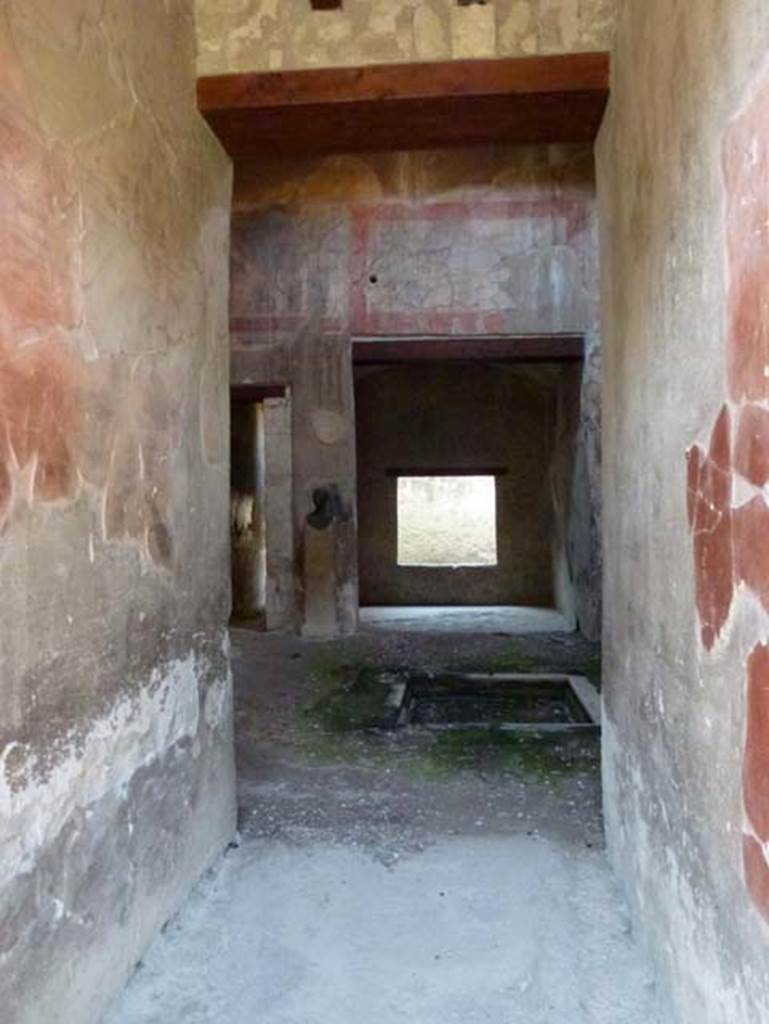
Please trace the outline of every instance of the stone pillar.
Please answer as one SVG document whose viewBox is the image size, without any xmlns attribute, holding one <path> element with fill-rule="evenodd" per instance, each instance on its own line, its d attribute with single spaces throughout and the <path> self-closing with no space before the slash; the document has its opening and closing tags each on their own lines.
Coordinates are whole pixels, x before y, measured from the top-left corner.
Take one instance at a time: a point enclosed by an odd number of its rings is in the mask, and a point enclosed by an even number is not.
<svg viewBox="0 0 769 1024">
<path fill-rule="evenodd" d="M 266 399 L 263 404 L 264 415 L 265 515 L 266 550 L 266 630 L 281 630 L 293 628 L 296 622 L 296 589 L 294 557 L 292 454 L 291 394 L 288 390 L 284 397 Z"/>
<path fill-rule="evenodd" d="M 304 618 L 302 628 L 302 634 L 309 637 L 326 638 L 350 632 L 356 627 L 357 607 L 350 600 L 346 573 L 355 554 L 356 532 L 351 506 L 346 506 L 336 485 L 332 483 L 313 492 L 314 509 L 306 518 L 303 534 L 303 548 Z"/>
<path fill-rule="evenodd" d="M 295 341 L 292 360 L 293 410 L 294 523 L 301 547 L 297 561 L 303 595 L 302 632 L 308 635 L 338 636 L 353 633 L 357 627 L 358 602 L 355 506 L 356 502 L 356 463 L 353 376 L 349 336 L 345 335 L 324 335 L 308 329 Z M 316 494 L 322 488 L 335 493 L 333 522 L 320 530 L 307 522 L 317 505 Z M 328 588 L 333 586 L 333 602 Z"/>
</svg>

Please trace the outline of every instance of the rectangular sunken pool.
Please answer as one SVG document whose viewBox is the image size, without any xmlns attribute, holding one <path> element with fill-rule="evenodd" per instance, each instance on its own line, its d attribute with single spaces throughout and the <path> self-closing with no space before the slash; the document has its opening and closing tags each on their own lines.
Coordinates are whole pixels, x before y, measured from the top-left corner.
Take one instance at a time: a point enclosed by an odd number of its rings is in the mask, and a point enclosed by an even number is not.
<svg viewBox="0 0 769 1024">
<path fill-rule="evenodd" d="M 410 673 L 403 688 L 397 724 L 436 729 L 451 729 L 492 727 L 499 729 L 545 731 L 571 731 L 594 730 L 600 728 L 600 697 L 586 677 L 552 674 L 430 674 Z"/>
</svg>

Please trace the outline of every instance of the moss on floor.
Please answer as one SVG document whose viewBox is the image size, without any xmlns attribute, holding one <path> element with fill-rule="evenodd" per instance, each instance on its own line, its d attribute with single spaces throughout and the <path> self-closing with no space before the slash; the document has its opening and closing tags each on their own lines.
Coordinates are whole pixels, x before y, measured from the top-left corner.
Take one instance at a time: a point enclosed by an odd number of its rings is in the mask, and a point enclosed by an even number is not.
<svg viewBox="0 0 769 1024">
<path fill-rule="evenodd" d="M 443 782 L 468 774 L 491 778 L 513 777 L 520 780 L 555 783 L 569 776 L 594 773 L 599 769 L 600 757 L 597 737 L 584 737 L 578 740 L 545 734 L 511 733 L 490 729 L 471 729 L 432 733 L 414 730 L 387 737 L 381 735 L 328 733 L 318 729 L 306 732 L 302 746 L 305 756 L 318 763 L 329 765 L 349 764 L 400 772 L 408 776 Z"/>
<path fill-rule="evenodd" d="M 375 768 L 388 764 L 389 750 L 383 748 L 381 743 L 372 742 L 372 737 L 366 734 L 325 732 L 321 727 L 311 725 L 303 733 L 300 740 L 300 747 L 303 754 L 312 762 L 324 765 L 360 764 Z"/>
<path fill-rule="evenodd" d="M 306 709 L 306 714 L 330 733 L 335 734 L 363 731 L 381 726 L 387 717 L 387 701 L 390 694 L 389 686 L 384 682 L 382 670 L 372 667 L 341 666 L 336 672 L 331 685 L 323 695 Z"/>
<path fill-rule="evenodd" d="M 574 670 L 576 674 L 585 675 L 600 691 L 602 684 L 602 658 L 599 651 L 577 663 Z"/>
<path fill-rule="evenodd" d="M 584 675 L 600 690 L 601 684 L 601 654 L 597 651 L 586 656 L 577 656 L 569 650 L 560 651 L 556 648 L 549 651 L 533 652 L 525 649 L 522 645 L 511 643 L 504 650 L 487 658 L 455 659 L 447 668 L 451 671 L 459 672 L 494 673 L 506 672 L 513 673 L 551 673 Z"/>
<path fill-rule="evenodd" d="M 599 761 L 598 738 L 578 738 L 548 733 L 502 731 L 494 729 L 461 729 L 437 734 L 431 747 L 425 754 L 425 766 L 430 773 L 439 777 L 466 771 L 484 774 L 512 775 L 541 781 L 556 779 L 569 774 L 596 771 Z"/>
<path fill-rule="evenodd" d="M 377 665 L 351 662 L 327 657 L 317 659 L 311 670 L 316 679 L 324 683 L 324 692 L 305 709 L 305 726 L 300 743 L 305 755 L 324 764 L 354 763 L 400 770 L 411 775 L 447 780 L 462 773 L 519 777 L 538 781 L 557 780 L 571 774 L 597 772 L 600 758 L 598 737 L 587 734 L 563 734 L 505 731 L 493 728 L 472 728 L 432 732 L 415 728 L 389 734 L 376 733 L 388 716 L 389 681 L 396 670 L 388 671 Z M 462 666 L 462 671 L 569 672 L 585 675 L 594 682 L 600 677 L 600 654 L 566 666 L 552 664 L 514 648 L 493 659 L 493 664 L 473 662 Z"/>
<path fill-rule="evenodd" d="M 481 673 L 508 672 L 523 673 L 547 670 L 541 657 L 536 657 L 510 644 L 506 650 L 485 658 L 474 657 L 469 659 L 461 658 L 455 660 L 448 666 L 448 670 L 454 672 L 472 672 Z"/>
</svg>

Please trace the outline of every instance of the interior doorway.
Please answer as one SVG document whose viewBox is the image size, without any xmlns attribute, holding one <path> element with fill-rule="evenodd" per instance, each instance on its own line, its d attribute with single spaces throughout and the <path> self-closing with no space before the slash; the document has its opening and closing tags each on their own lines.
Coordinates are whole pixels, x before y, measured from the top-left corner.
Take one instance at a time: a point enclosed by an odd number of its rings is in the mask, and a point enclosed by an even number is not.
<svg viewBox="0 0 769 1024">
<path fill-rule="evenodd" d="M 255 628 L 265 629 L 266 624 L 266 581 L 265 466 L 264 409 L 263 402 L 239 398 L 235 394 L 231 409 L 231 549 L 232 621 L 251 624 Z"/>
<path fill-rule="evenodd" d="M 578 442 L 581 366 L 576 347 L 560 359 L 533 361 L 511 339 L 506 354 L 501 347 L 489 359 L 482 338 L 475 341 L 480 358 L 469 358 L 461 341 L 410 343 L 409 358 L 398 359 L 391 350 L 392 338 L 386 344 L 387 359 L 373 360 L 375 342 L 369 338 L 353 344 L 355 375 L 360 598 L 362 622 L 370 626 L 431 630 L 446 624 L 472 631 L 549 631 L 575 628 L 568 546 L 574 458 Z M 359 343 L 365 358 L 355 358 Z"/>
<path fill-rule="evenodd" d="M 294 549 L 292 522 L 292 450 L 290 389 L 282 385 L 253 386 L 245 385 L 231 388 L 231 568 L 233 621 L 257 630 L 276 630 L 292 628 L 295 624 Z"/>
</svg>

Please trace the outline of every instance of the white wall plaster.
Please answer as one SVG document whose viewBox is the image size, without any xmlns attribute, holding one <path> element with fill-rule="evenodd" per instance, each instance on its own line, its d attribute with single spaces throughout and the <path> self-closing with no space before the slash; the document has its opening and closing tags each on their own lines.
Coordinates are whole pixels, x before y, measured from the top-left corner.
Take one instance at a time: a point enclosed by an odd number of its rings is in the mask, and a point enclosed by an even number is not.
<svg viewBox="0 0 769 1024">
<path fill-rule="evenodd" d="M 69 754 L 49 770 L 40 755 L 31 753 L 20 743 L 10 742 L 0 754 L 0 887 L 33 867 L 37 852 L 51 843 L 74 812 L 99 801 L 103 796 L 127 786 L 137 770 L 162 756 L 179 741 L 197 736 L 200 717 L 199 682 L 203 668 L 198 657 L 192 654 L 163 668 L 155 669 L 147 685 L 137 695 L 121 699 L 107 716 L 94 723 L 84 739 L 72 735 L 62 745 L 69 748 Z M 230 674 L 209 687 L 205 700 L 205 719 L 213 727 L 223 724 L 229 709 Z"/>
</svg>

